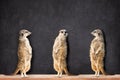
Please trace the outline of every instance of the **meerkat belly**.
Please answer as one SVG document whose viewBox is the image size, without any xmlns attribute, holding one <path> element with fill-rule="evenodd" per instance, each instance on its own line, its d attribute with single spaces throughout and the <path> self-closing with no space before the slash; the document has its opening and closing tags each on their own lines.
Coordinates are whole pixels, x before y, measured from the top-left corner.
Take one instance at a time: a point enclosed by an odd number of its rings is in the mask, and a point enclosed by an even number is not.
<svg viewBox="0 0 120 80">
<path fill-rule="evenodd" d="M 59 48 L 58 52 L 54 54 L 54 63 L 59 64 L 58 62 L 61 61 L 65 61 L 67 53 L 66 47 L 62 47 L 64 46 L 60 47 Z"/>
<path fill-rule="evenodd" d="M 99 48 L 99 44 L 98 41 L 94 40 L 93 40 L 91 44 L 90 55 L 92 60 L 96 60 L 97 56 L 96 54 L 95 54 L 98 48 Z"/>
<path fill-rule="evenodd" d="M 104 48 L 103 50 L 104 46 L 99 46 L 104 43 L 97 41 L 95 41 L 94 43 L 93 41 L 92 47 L 94 51 L 91 50 L 91 54 L 90 55 L 92 60 L 93 60 L 97 61 L 99 58 L 100 56 L 100 58 L 104 57 Z M 97 50 L 98 52 L 96 55 Z"/>
<path fill-rule="evenodd" d="M 28 45 L 27 47 L 25 42 L 21 42 L 23 43 L 20 43 L 18 51 L 18 55 L 19 61 L 23 62 L 24 61 L 29 61 L 30 60 L 32 55 L 29 54 L 29 50 Z"/>
<path fill-rule="evenodd" d="M 67 52 L 66 46 L 61 46 L 63 47 L 60 47 L 58 52 L 59 56 L 59 57 L 64 58 L 66 58 Z"/>
</svg>

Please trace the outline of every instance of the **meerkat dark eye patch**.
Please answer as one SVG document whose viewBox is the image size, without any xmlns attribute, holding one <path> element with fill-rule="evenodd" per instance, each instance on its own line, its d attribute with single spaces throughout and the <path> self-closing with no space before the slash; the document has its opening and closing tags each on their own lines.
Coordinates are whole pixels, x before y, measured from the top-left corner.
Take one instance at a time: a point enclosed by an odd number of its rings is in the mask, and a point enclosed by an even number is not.
<svg viewBox="0 0 120 80">
<path fill-rule="evenodd" d="M 63 31 L 60 32 L 63 33 Z"/>
<path fill-rule="evenodd" d="M 24 34 L 25 33 L 20 33 L 20 36 L 23 36 Z"/>
<path fill-rule="evenodd" d="M 98 33 L 99 37 L 101 34 L 102 33 Z"/>
</svg>

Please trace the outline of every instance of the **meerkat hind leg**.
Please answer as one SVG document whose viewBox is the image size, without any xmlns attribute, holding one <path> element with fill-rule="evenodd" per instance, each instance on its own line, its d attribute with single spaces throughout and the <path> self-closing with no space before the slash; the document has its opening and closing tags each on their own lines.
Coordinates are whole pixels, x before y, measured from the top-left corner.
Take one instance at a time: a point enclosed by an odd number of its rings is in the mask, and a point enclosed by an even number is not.
<svg viewBox="0 0 120 80">
<path fill-rule="evenodd" d="M 22 71 L 21 73 L 21 77 L 24 77 L 24 75 Z"/>
<path fill-rule="evenodd" d="M 100 76 L 100 72 L 99 71 L 95 71 L 95 76 L 98 77 Z"/>
<path fill-rule="evenodd" d="M 62 72 L 60 72 L 60 77 L 62 77 Z"/>
<path fill-rule="evenodd" d="M 98 71 L 97 73 L 97 77 L 99 77 L 100 76 L 100 72 Z"/>
<path fill-rule="evenodd" d="M 95 71 L 95 76 L 97 76 L 97 71 Z"/>
<path fill-rule="evenodd" d="M 97 62 L 96 67 L 96 75 L 98 78 L 99 74 L 99 64 Z"/>
<path fill-rule="evenodd" d="M 60 78 L 62 76 L 62 72 L 58 72 L 57 76 Z"/>
<path fill-rule="evenodd" d="M 61 74 L 58 72 L 57 75 L 58 76 Z"/>
<path fill-rule="evenodd" d="M 24 74 L 24 77 L 29 77 L 26 75 L 26 71 Z"/>
</svg>

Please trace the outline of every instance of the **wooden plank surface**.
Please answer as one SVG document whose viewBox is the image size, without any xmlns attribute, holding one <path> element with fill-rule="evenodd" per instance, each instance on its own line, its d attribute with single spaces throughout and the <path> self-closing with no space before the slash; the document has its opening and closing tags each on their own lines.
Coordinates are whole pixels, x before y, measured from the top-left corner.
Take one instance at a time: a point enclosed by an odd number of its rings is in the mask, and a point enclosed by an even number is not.
<svg viewBox="0 0 120 80">
<path fill-rule="evenodd" d="M 92 76 L 91 74 L 87 74 L 83 75 L 84 74 L 79 75 L 69 76 L 64 75 L 60 78 L 53 74 L 46 74 L 48 75 L 44 74 L 34 74 L 28 75 L 28 77 L 23 78 L 22 79 L 20 75 L 13 76 L 7 75 L 2 75 L 1 73 L 0 78 L 0 80 L 120 80 L 120 74 L 113 75 L 109 75 L 105 76 L 101 75 L 99 77 L 95 77 L 92 73 Z"/>
</svg>

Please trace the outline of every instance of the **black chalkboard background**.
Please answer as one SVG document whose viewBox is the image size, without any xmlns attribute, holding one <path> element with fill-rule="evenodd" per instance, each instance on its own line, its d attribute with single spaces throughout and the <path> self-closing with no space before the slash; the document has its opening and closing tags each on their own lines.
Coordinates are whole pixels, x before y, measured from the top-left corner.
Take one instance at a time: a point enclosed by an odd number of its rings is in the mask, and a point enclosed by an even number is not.
<svg viewBox="0 0 120 80">
<path fill-rule="evenodd" d="M 69 44 L 68 63 L 68 67 L 70 72 L 74 74 L 91 74 L 95 73 L 91 70 L 89 58 L 89 51 L 90 43 L 93 38 L 93 36 L 89 33 L 95 29 L 99 28 L 103 30 L 105 35 L 106 47 L 105 68 L 105 69 L 108 73 L 112 73 L 116 74 L 120 73 L 120 27 L 120 1 L 118 0 L 0 0 L 0 74 L 10 74 L 15 70 L 17 63 L 17 48 L 18 44 L 19 30 L 23 29 L 27 29 L 32 32 L 32 34 L 29 38 L 31 43 L 31 45 L 33 48 L 33 52 L 32 65 L 31 70 L 27 73 L 32 74 L 54 74 L 56 73 L 53 68 L 52 63 L 53 65 L 52 58 L 52 48 L 54 41 L 54 40 L 58 34 L 58 31 L 63 28 L 67 30 L 69 34 L 68 40 Z"/>
</svg>

